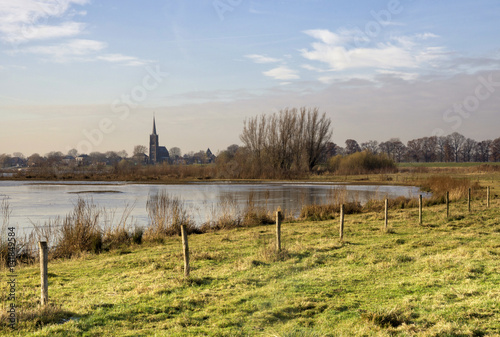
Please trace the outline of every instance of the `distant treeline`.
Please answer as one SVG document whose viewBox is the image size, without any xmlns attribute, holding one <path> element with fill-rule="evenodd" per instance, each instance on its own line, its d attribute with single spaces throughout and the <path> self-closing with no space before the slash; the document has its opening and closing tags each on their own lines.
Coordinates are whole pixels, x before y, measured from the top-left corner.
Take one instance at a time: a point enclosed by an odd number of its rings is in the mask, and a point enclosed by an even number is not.
<svg viewBox="0 0 500 337">
<path fill-rule="evenodd" d="M 500 162 L 500 139 L 478 141 L 468 138 L 456 132 L 446 136 L 432 136 L 410 140 L 405 144 L 395 137 L 381 143 L 372 140 L 359 144 L 355 139 L 347 139 L 344 147 L 331 142 L 332 133 L 330 120 L 316 108 L 304 108 L 287 108 L 273 114 L 256 116 L 245 120 L 240 138 L 243 146 L 234 144 L 214 156 L 210 150 L 189 153 L 183 155 L 178 147 L 171 148 L 169 161 L 160 165 L 147 165 L 147 147 L 139 145 L 135 147 L 133 155 L 129 157 L 125 151 L 100 153 L 78 154 L 76 150 L 72 150 L 66 155 L 60 152 L 51 152 L 43 156 L 35 153 L 26 158 L 21 152 L 12 155 L 0 154 L 0 168 L 17 167 L 28 167 L 17 174 L 23 177 L 54 179 L 124 179 L 147 180 L 195 178 L 204 179 L 294 178 L 307 176 L 312 172 L 326 172 L 342 174 L 356 174 L 368 172 L 394 171 L 397 162 Z"/>
</svg>

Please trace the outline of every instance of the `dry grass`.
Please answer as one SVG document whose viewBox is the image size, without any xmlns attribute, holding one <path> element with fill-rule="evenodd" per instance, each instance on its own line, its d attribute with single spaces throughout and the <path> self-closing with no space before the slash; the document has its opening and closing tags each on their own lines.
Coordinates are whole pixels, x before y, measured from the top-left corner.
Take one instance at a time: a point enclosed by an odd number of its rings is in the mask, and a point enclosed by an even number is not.
<svg viewBox="0 0 500 337">
<path fill-rule="evenodd" d="M 188 233 L 196 233 L 200 231 L 189 216 L 184 204 L 178 197 L 171 196 L 164 191 L 149 196 L 146 207 L 150 221 L 150 225 L 146 230 L 144 234 L 144 239 L 151 241 L 163 241 L 166 237 L 181 234 L 181 226 L 185 225 L 187 229 Z"/>
<path fill-rule="evenodd" d="M 458 200 L 467 197 L 468 191 L 470 187 L 474 190 L 479 190 L 479 184 L 476 182 L 472 183 L 470 179 L 463 179 L 453 178 L 449 176 L 440 175 L 438 176 L 432 176 L 425 180 L 422 184 L 422 189 L 432 192 L 434 197 L 439 198 L 444 196 L 448 191 L 450 196 L 450 200 Z"/>
</svg>

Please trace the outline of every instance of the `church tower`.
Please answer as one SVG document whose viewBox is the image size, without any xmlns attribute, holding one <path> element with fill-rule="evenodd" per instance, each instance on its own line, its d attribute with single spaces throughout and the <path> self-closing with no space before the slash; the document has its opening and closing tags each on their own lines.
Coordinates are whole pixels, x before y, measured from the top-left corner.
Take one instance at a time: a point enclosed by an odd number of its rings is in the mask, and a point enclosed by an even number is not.
<svg viewBox="0 0 500 337">
<path fill-rule="evenodd" d="M 157 133 L 156 132 L 156 128 L 155 117 L 153 117 L 153 131 L 151 135 L 150 136 L 149 160 L 150 164 L 156 164 L 158 161 L 159 137 Z"/>
</svg>

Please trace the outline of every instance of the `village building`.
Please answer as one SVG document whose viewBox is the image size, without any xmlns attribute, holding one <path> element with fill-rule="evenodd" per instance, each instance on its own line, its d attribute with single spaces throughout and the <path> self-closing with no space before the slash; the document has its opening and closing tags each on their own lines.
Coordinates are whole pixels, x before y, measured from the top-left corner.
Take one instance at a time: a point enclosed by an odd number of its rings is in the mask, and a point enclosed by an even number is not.
<svg viewBox="0 0 500 337">
<path fill-rule="evenodd" d="M 169 160 L 169 153 L 166 147 L 159 145 L 159 136 L 156 131 L 155 117 L 153 117 L 153 131 L 150 136 L 149 155 L 149 164 L 153 165 L 157 164 L 162 163 Z"/>
</svg>

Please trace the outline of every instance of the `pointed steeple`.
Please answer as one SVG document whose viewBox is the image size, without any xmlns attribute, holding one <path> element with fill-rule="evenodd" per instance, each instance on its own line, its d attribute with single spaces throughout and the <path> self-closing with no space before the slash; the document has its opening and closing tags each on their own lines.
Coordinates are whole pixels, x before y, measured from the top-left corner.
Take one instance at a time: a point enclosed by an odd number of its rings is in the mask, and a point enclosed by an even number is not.
<svg viewBox="0 0 500 337">
<path fill-rule="evenodd" d="M 156 128 L 155 119 L 155 115 L 153 118 L 153 133 L 151 134 L 156 135 Z"/>
</svg>

